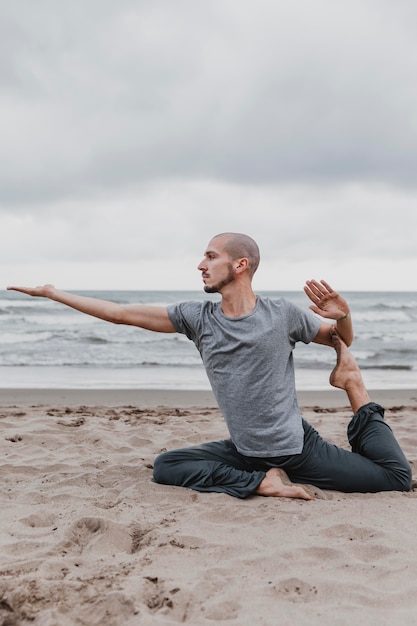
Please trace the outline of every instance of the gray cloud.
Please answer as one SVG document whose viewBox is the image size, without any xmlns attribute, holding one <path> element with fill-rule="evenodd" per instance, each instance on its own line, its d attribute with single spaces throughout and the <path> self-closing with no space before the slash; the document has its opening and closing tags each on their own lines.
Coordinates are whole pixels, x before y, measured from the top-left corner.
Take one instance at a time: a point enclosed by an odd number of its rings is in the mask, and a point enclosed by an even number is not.
<svg viewBox="0 0 417 626">
<path fill-rule="evenodd" d="M 2 131 L 0 186 L 3 207 L 81 196 L 100 187 L 117 188 L 140 181 L 170 178 L 215 178 L 230 182 L 271 184 L 291 181 L 312 184 L 355 181 L 385 182 L 411 186 L 415 185 L 417 110 L 416 82 L 417 48 L 411 21 L 417 11 L 411 3 L 364 0 L 340 4 L 329 0 L 292 2 L 184 1 L 175 2 L 76 2 L 67 3 L 41 2 L 33 4 L 17 1 L 8 5 L 0 37 L 3 52 L 1 109 Z"/>
<path fill-rule="evenodd" d="M 50 272 L 80 286 L 137 285 L 136 266 L 147 286 L 157 279 L 159 288 L 166 288 L 196 284 L 199 275 L 194 271 L 210 235 L 234 229 L 250 233 L 260 242 L 267 287 L 275 284 L 277 272 L 290 286 L 308 273 L 332 269 L 345 285 L 369 288 L 389 284 L 393 288 L 416 288 L 408 279 L 417 269 L 414 235 L 417 229 L 416 149 L 417 115 L 417 42 L 414 35 L 417 7 L 412 1 L 362 0 L 340 3 L 331 0 L 210 0 L 119 0 L 75 0 L 68 2 L 15 0 L 0 8 L 0 231 L 4 239 L 0 251 L 0 271 L 11 280 L 54 280 Z"/>
</svg>

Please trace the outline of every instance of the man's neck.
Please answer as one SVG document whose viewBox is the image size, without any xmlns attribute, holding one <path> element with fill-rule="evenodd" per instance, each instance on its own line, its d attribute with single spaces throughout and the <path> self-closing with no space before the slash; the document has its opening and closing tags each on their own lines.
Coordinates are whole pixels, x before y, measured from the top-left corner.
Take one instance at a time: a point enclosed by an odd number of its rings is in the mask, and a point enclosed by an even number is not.
<svg viewBox="0 0 417 626">
<path fill-rule="evenodd" d="M 221 306 L 223 313 L 229 317 L 239 317 L 247 315 L 253 311 L 256 305 L 256 301 L 257 299 L 255 293 L 251 290 L 237 293 L 236 292 L 228 294 L 223 292 Z"/>
</svg>

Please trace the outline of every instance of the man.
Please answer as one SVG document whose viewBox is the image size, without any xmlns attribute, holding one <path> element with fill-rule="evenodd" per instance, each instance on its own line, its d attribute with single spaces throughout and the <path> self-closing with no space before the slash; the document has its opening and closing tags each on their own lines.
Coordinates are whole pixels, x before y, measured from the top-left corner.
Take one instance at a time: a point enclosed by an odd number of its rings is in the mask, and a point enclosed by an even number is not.
<svg viewBox="0 0 417 626">
<path fill-rule="evenodd" d="M 306 281 L 305 292 L 312 302 L 310 308 L 328 323 L 282 298 L 273 299 L 257 297 L 252 288 L 252 279 L 259 263 L 259 249 L 253 239 L 240 233 L 222 233 L 211 240 L 199 266 L 206 293 L 221 293 L 221 301 L 216 303 L 191 301 L 163 307 L 140 305 L 127 306 L 59 291 L 50 285 L 34 288 L 9 287 L 29 295 L 47 297 L 85 313 L 113 323 L 133 325 L 153 331 L 183 333 L 194 342 L 200 353 L 218 403 L 229 429 L 231 439 L 163 453 L 155 459 L 154 478 L 157 482 L 182 486 L 201 491 L 218 491 L 242 498 L 254 494 L 309 499 L 313 497 L 301 484 L 312 484 L 322 489 L 367 492 L 390 490 L 408 490 L 412 487 L 410 466 L 383 417 L 384 409 L 370 400 L 355 360 L 347 348 L 353 340 L 351 317 L 346 301 L 325 282 Z M 348 435 L 352 453 L 325 442 L 301 416 L 296 397 L 292 351 L 297 341 L 318 343 L 336 348 L 337 364 L 330 377 L 331 385 L 346 390 L 354 415 L 348 427 Z"/>
</svg>

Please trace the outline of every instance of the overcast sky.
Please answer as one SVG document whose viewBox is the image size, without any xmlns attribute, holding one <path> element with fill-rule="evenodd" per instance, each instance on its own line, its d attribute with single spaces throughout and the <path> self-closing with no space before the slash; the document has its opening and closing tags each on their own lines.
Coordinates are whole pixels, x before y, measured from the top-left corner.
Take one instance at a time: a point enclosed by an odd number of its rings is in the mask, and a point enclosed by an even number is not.
<svg viewBox="0 0 417 626">
<path fill-rule="evenodd" d="M 196 267 L 212 234 L 227 231 L 246 232 L 259 241 L 261 261 L 254 287 L 265 290 L 301 290 L 306 278 L 324 278 L 339 290 L 417 290 L 417 3 L 413 0 L 143 0 L 14 0 L 0 5 L 0 268 L 3 285 L 52 283 L 66 289 L 201 289 L 202 282 Z"/>
</svg>

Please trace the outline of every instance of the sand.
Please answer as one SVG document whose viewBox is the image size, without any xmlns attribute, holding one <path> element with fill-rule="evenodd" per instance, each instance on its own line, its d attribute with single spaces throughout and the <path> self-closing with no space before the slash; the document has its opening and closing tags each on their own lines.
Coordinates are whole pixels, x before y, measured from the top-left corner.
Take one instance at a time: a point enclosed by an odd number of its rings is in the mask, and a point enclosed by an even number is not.
<svg viewBox="0 0 417 626">
<path fill-rule="evenodd" d="M 327 498 L 306 501 L 254 496 L 243 501 L 215 492 L 207 494 L 152 483 L 152 461 L 159 451 L 228 436 L 223 422 L 210 392 L 154 391 L 0 390 L 1 449 L 0 626 L 120 626 L 186 624 L 196 625 L 223 624 L 283 626 L 417 625 L 417 542 L 414 535 L 417 512 L 417 492 L 366 494 L 326 492 Z M 347 447 L 345 431 L 350 414 L 342 391 L 299 393 L 304 416 L 331 442 Z M 417 389 L 372 392 L 373 399 L 386 405 L 386 417 L 414 468 L 417 462 Z"/>
</svg>

